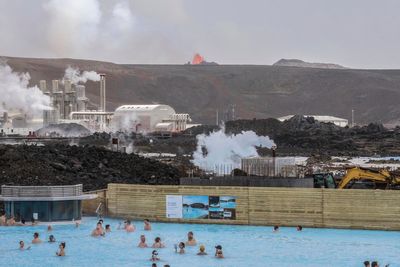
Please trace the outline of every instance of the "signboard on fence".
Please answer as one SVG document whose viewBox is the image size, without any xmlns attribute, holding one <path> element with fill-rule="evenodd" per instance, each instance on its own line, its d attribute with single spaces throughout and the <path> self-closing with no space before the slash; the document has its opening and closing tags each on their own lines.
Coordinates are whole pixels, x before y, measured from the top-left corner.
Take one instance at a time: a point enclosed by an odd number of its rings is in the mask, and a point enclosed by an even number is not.
<svg viewBox="0 0 400 267">
<path fill-rule="evenodd" d="M 185 196 L 177 195 L 166 195 L 166 214 L 167 218 L 199 219 L 215 219 L 236 220 L 236 196 L 203 196 L 189 195 Z"/>
</svg>

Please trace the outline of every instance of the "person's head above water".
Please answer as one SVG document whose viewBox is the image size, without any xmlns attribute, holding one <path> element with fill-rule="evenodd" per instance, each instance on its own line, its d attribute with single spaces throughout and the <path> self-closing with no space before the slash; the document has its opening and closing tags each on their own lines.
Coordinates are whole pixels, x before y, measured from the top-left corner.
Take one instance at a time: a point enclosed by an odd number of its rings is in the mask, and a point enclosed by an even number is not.
<svg viewBox="0 0 400 267">
<path fill-rule="evenodd" d="M 22 241 L 19 241 L 20 248 L 23 248 L 24 246 L 24 241 L 20 240 Z"/>
<path fill-rule="evenodd" d="M 33 236 L 35 239 L 38 238 L 39 238 L 39 233 L 35 232 Z"/>
<path fill-rule="evenodd" d="M 201 252 L 205 252 L 205 246 L 204 245 L 200 245 L 199 249 Z"/>
<path fill-rule="evenodd" d="M 161 238 L 160 237 L 156 237 L 155 240 L 156 244 L 157 243 L 161 242 Z"/>
<path fill-rule="evenodd" d="M 373 261 L 371 264 L 371 267 L 379 267 L 379 265 L 377 261 Z"/>
<path fill-rule="evenodd" d="M 300 225 L 297 226 L 297 231 L 302 231 L 303 227 Z"/>
<path fill-rule="evenodd" d="M 186 248 L 185 247 L 185 243 L 184 242 L 180 242 L 179 244 L 179 248 L 182 249 Z"/>
<path fill-rule="evenodd" d="M 273 227 L 274 231 L 278 231 L 279 229 L 279 227 L 280 226 L 276 225 Z"/>
<path fill-rule="evenodd" d="M 128 226 L 129 224 L 130 226 L 131 222 L 130 220 L 126 220 L 125 222 Z"/>
<path fill-rule="evenodd" d="M 370 267 L 370 261 L 364 261 L 364 266 L 366 267 Z"/>
<path fill-rule="evenodd" d="M 140 238 L 141 242 L 143 242 L 143 244 L 146 240 L 145 235 L 141 235 Z"/>
<path fill-rule="evenodd" d="M 55 242 L 56 241 L 54 235 L 50 235 L 49 238 L 49 242 Z"/>
<path fill-rule="evenodd" d="M 59 246 L 60 246 L 60 249 L 62 246 L 63 250 L 66 246 L 66 243 L 65 242 L 61 242 Z"/>
<path fill-rule="evenodd" d="M 152 267 L 157 267 L 157 264 L 156 263 L 152 263 Z"/>
</svg>

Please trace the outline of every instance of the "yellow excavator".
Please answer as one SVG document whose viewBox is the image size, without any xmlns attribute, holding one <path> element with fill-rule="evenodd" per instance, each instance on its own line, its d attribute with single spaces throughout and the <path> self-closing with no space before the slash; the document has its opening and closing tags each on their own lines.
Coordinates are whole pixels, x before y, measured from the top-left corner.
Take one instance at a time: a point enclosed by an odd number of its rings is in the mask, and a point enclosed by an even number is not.
<svg viewBox="0 0 400 267">
<path fill-rule="evenodd" d="M 383 169 L 377 170 L 359 167 L 355 167 L 347 170 L 346 174 L 341 180 L 337 186 L 338 189 L 342 189 L 347 188 L 355 182 L 360 180 L 367 181 L 375 183 L 376 188 L 385 189 L 400 189 L 400 174 L 393 173 L 388 171 L 389 170 Z"/>
</svg>

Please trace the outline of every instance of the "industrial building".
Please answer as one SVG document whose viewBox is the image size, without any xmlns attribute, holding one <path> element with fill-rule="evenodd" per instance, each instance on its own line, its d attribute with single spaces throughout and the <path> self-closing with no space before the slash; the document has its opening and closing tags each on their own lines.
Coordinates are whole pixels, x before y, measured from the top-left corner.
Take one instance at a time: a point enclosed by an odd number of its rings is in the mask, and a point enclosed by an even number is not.
<svg viewBox="0 0 400 267">
<path fill-rule="evenodd" d="M 344 127 L 348 126 L 348 120 L 346 119 L 336 117 L 332 116 L 322 115 L 304 115 L 304 117 L 312 117 L 317 121 L 327 123 L 332 123 L 340 127 Z M 282 122 L 290 119 L 296 115 L 290 115 L 286 116 L 277 118 L 278 120 Z"/>
<path fill-rule="evenodd" d="M 157 104 L 155 105 L 124 105 L 119 107 L 115 110 L 112 122 L 112 127 L 117 131 L 126 131 L 139 133 L 158 132 L 179 132 L 185 130 L 187 126 L 187 123 L 191 121 L 189 114 L 177 114 L 173 108 L 167 105 Z"/>
</svg>

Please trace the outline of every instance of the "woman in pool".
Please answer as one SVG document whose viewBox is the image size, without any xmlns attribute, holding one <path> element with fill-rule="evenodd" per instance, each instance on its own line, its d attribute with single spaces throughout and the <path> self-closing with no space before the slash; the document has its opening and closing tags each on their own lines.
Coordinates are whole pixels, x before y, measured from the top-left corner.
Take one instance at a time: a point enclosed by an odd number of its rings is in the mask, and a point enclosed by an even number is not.
<svg viewBox="0 0 400 267">
<path fill-rule="evenodd" d="M 154 245 L 153 243 L 152 248 L 163 248 L 166 246 L 161 242 L 161 238 L 160 237 L 156 237 L 155 240 Z"/>
<path fill-rule="evenodd" d="M 184 242 L 180 242 L 178 246 L 175 244 L 175 252 L 181 254 L 185 254 L 185 244 Z M 178 252 L 178 248 L 179 246 L 179 250 Z"/>
<path fill-rule="evenodd" d="M 223 252 L 222 250 L 222 246 L 220 245 L 218 245 L 214 248 L 216 249 L 215 256 L 217 258 L 224 258 Z"/>
<path fill-rule="evenodd" d="M 188 241 L 186 243 L 187 246 L 195 246 L 197 245 L 197 241 L 194 239 L 194 235 L 192 231 L 190 231 L 190 233 L 189 231 L 187 235 L 188 237 Z"/>
<path fill-rule="evenodd" d="M 204 255 L 208 255 L 207 254 L 205 251 L 205 246 L 204 245 L 200 245 L 199 250 L 200 251 L 196 254 L 202 256 Z"/>
<path fill-rule="evenodd" d="M 35 238 L 32 240 L 32 244 L 37 244 L 42 243 L 42 241 L 39 237 L 39 233 L 35 232 L 33 236 Z"/>
<path fill-rule="evenodd" d="M 152 253 L 151 259 L 149 260 L 154 261 L 159 261 L 160 259 L 159 257 L 158 259 L 158 254 L 157 250 L 153 250 Z"/>
<path fill-rule="evenodd" d="M 65 242 L 61 242 L 59 246 L 59 251 L 56 252 L 56 255 L 59 256 L 65 256 L 65 248 L 66 244 Z"/>
<path fill-rule="evenodd" d="M 144 219 L 144 230 L 149 231 L 151 230 L 151 225 L 149 220 L 148 219 Z"/>
</svg>

